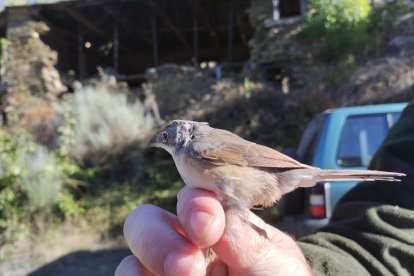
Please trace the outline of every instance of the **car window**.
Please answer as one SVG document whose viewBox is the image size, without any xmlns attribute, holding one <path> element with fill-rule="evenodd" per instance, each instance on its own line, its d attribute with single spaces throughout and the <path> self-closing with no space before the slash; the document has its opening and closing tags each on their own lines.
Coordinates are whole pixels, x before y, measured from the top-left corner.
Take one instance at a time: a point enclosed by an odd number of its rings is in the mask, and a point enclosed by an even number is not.
<svg viewBox="0 0 414 276">
<path fill-rule="evenodd" d="M 390 127 L 397 122 L 400 117 L 401 113 L 402 112 L 392 112 L 394 113 L 389 113 L 388 115 L 388 119 L 389 127 Z"/>
<path fill-rule="evenodd" d="M 304 133 L 298 148 L 298 152 L 297 153 L 301 162 L 311 165 L 315 154 L 319 139 L 322 127 L 324 124 L 325 114 L 319 114 L 309 123 Z"/>
<path fill-rule="evenodd" d="M 337 164 L 344 167 L 349 167 L 368 166 L 368 165 L 377 149 L 383 141 L 388 131 L 388 121 L 386 114 L 371 114 L 367 115 L 351 116 L 347 118 L 341 135 L 340 145 L 337 156 Z"/>
</svg>

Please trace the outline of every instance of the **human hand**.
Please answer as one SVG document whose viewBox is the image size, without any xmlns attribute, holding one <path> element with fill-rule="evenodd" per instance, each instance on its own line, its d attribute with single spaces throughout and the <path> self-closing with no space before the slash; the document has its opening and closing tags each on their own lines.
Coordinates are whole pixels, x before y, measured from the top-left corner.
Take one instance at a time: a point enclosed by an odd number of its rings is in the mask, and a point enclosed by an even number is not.
<svg viewBox="0 0 414 276">
<path fill-rule="evenodd" d="M 310 275 L 307 263 L 299 248 L 291 237 L 264 222 L 252 213 L 250 219 L 267 232 L 269 239 L 265 239 L 237 217 L 230 218 L 234 229 L 239 229 L 238 234 L 229 239 L 225 231 L 225 215 L 222 207 L 214 193 L 204 190 L 185 187 L 178 193 L 177 216 L 153 205 L 142 205 L 131 212 L 125 221 L 124 234 L 127 242 L 134 255 L 125 258 L 120 264 L 115 272 L 115 276 L 128 275 L 221 275 Z M 204 254 L 207 247 L 212 247 L 214 254 L 207 268 Z"/>
</svg>

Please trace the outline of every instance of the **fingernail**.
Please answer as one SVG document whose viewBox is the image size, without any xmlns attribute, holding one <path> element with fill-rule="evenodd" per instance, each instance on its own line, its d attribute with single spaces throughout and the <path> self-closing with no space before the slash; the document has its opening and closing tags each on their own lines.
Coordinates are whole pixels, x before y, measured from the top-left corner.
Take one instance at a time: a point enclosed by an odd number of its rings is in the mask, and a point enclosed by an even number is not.
<svg viewBox="0 0 414 276">
<path fill-rule="evenodd" d="M 167 257 L 164 265 L 164 269 L 167 275 L 170 276 L 188 275 L 192 275 L 195 270 L 196 266 L 196 258 L 194 255 L 174 252 L 175 253 L 170 253 Z"/>
<path fill-rule="evenodd" d="M 214 218 L 214 216 L 207 212 L 198 210 L 196 210 L 191 213 L 190 218 L 190 222 L 191 232 L 193 235 L 197 240 L 201 240 L 204 236 L 205 232 L 208 230 L 208 226 L 210 225 Z"/>
</svg>

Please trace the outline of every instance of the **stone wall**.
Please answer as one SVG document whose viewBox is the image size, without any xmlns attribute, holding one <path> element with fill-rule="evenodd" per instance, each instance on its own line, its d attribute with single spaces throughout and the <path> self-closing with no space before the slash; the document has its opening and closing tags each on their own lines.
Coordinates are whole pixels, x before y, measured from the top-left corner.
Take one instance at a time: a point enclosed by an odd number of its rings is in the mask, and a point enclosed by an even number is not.
<svg viewBox="0 0 414 276">
<path fill-rule="evenodd" d="M 56 112 L 52 106 L 52 102 L 56 99 L 59 94 L 66 91 L 66 87 L 61 83 L 59 73 L 55 67 L 59 55 L 41 40 L 41 35 L 50 29 L 44 22 L 34 20 L 36 11 L 33 7 L 21 7 L 18 8 L 7 8 L 8 18 L 6 41 L 3 46 L 1 75 L 2 79 L 2 88 L 5 93 L 1 100 L 1 108 L 3 120 L 0 124 L 16 131 L 22 128 L 29 129 L 37 142 L 47 145 L 52 145 L 57 129 L 57 119 Z"/>
<path fill-rule="evenodd" d="M 40 37 L 44 33 L 49 31 L 49 27 L 43 22 L 33 20 L 35 9 L 31 8 L 8 8 L 7 40 L 3 57 L 3 64 L 2 81 L 9 95 L 19 93 L 50 97 L 54 97 L 65 90 L 65 86 L 63 86 L 60 80 L 59 74 L 55 67 L 58 57 L 57 52 L 51 49 L 48 45 L 44 44 Z"/>
</svg>

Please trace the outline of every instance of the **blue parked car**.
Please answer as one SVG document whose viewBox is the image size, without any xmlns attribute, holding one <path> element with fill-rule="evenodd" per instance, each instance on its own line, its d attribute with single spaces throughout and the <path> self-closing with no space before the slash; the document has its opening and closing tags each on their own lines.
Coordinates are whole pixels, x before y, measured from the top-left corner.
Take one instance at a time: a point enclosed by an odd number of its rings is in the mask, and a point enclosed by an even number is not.
<svg viewBox="0 0 414 276">
<path fill-rule="evenodd" d="M 303 135 L 296 154 L 296 158 L 303 163 L 325 169 L 367 169 L 371 159 L 383 141 L 389 130 L 398 119 L 402 110 L 406 107 L 407 103 L 398 103 L 396 104 L 387 104 L 347 107 L 328 110 L 317 115 L 308 125 Z M 306 234 L 327 223 L 335 206 L 342 196 L 358 183 L 354 181 L 347 182 L 321 182 L 311 189 L 299 189 L 292 193 L 285 196 L 281 204 L 282 213 L 288 221 L 295 221 L 301 224 L 301 234 Z"/>
</svg>

